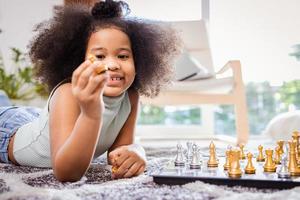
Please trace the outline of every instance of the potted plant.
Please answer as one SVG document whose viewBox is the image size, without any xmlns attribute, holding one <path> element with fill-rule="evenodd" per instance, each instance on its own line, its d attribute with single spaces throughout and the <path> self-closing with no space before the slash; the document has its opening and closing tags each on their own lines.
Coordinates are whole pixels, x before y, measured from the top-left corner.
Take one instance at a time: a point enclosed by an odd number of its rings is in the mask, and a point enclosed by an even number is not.
<svg viewBox="0 0 300 200">
<path fill-rule="evenodd" d="M 34 76 L 34 70 L 32 66 L 26 59 L 26 55 L 17 48 L 11 48 L 12 52 L 12 60 L 13 68 L 12 72 L 8 73 L 6 68 L 5 68 L 2 56 L 0 54 L 0 90 L 3 90 L 15 105 L 26 105 L 39 106 L 43 106 L 48 93 L 46 87 L 37 80 L 33 78 Z"/>
<path fill-rule="evenodd" d="M 289 54 L 290 56 L 294 56 L 299 62 L 300 60 L 300 44 L 297 44 L 291 47 L 294 49 L 294 52 Z"/>
</svg>

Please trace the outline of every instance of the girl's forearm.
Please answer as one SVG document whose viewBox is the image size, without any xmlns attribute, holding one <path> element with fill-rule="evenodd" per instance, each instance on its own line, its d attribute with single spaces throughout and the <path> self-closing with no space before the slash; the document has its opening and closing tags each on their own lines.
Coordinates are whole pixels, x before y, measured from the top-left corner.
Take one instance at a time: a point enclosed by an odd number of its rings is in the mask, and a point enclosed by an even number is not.
<svg viewBox="0 0 300 200">
<path fill-rule="evenodd" d="M 55 155 L 54 164 L 54 172 L 57 178 L 62 181 L 76 181 L 80 179 L 84 174 L 88 168 L 93 157 L 99 136 L 99 130 L 102 124 L 102 119 L 92 119 L 82 114 L 78 118 L 76 122 L 72 132 L 69 137 L 64 144 Z"/>
</svg>

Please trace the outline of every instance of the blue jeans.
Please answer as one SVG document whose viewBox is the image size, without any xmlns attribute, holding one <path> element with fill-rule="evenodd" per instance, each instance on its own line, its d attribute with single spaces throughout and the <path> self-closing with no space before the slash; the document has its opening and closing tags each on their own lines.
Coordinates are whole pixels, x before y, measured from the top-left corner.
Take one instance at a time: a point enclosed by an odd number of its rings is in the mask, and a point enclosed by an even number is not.
<svg viewBox="0 0 300 200">
<path fill-rule="evenodd" d="M 26 124 L 32 121 L 38 117 L 41 110 L 39 108 L 31 107 L 25 107 L 10 106 L 6 107 L 0 107 L 0 162 L 9 163 L 11 163 L 8 158 L 8 147 L 10 138 L 12 137 L 17 130 L 17 129 Z"/>
<path fill-rule="evenodd" d="M 12 104 L 4 91 L 0 90 L 0 107 L 3 106 L 11 106 Z"/>
</svg>

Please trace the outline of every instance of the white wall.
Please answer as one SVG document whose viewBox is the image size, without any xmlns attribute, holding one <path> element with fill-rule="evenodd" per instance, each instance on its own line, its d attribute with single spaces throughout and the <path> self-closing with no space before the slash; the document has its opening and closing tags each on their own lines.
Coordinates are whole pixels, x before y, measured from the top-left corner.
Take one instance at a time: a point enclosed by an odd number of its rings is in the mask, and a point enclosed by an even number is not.
<svg viewBox="0 0 300 200">
<path fill-rule="evenodd" d="M 0 35 L 0 50 L 4 58 L 5 65 L 10 66 L 10 47 L 16 47 L 24 51 L 27 50 L 26 47 L 33 36 L 33 30 L 35 25 L 40 22 L 44 20 L 49 18 L 52 14 L 53 6 L 56 5 L 62 4 L 62 0 L 4 0 L 0 0 L 0 29 L 3 31 Z"/>
<path fill-rule="evenodd" d="M 210 0 L 210 42 L 212 49 L 213 62 L 218 70 L 228 59 L 240 59 L 243 66 L 243 76 L 246 81 L 261 81 L 268 80 L 275 83 L 293 79 L 299 79 L 300 75 L 300 62 L 288 55 L 294 50 L 290 46 L 300 42 L 300 0 Z M 0 28 L 4 31 L 0 36 L 0 50 L 4 55 L 6 64 L 9 60 L 8 51 L 9 47 L 17 47 L 25 50 L 29 42 L 33 35 L 32 30 L 35 24 L 51 16 L 53 5 L 61 4 L 63 0 L 0 0 Z M 126 0 L 135 15 L 148 18 L 170 20 L 184 20 L 199 19 L 201 16 L 201 0 Z"/>
<path fill-rule="evenodd" d="M 243 67 L 243 73 L 245 81 L 261 81 L 268 80 L 277 83 L 284 81 L 295 79 L 300 79 L 300 62 L 287 54 L 293 52 L 292 45 L 300 42 L 300 0 L 211 0 L 210 11 L 210 23 L 212 54 L 214 63 L 217 67 L 221 67 L 228 59 L 240 59 Z"/>
<path fill-rule="evenodd" d="M 184 20 L 188 20 L 201 19 L 201 0 L 123 0 L 127 2 L 132 12 L 130 13 L 139 17 L 157 20 L 180 21 Z"/>
</svg>

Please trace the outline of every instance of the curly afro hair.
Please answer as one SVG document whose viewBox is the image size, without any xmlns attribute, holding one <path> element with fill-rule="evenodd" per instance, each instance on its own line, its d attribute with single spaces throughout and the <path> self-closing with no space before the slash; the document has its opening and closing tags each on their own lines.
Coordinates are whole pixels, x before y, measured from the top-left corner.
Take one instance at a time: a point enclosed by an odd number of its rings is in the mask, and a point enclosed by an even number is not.
<svg viewBox="0 0 300 200">
<path fill-rule="evenodd" d="M 136 74 L 135 80 L 131 86 L 137 90 L 139 94 L 149 97 L 157 96 L 162 87 L 171 80 L 173 73 L 173 68 L 174 58 L 180 53 L 181 42 L 176 32 L 166 23 L 161 23 L 153 21 L 127 17 L 127 15 L 130 11 L 128 5 L 122 1 L 107 0 L 98 2 L 92 8 L 82 4 L 72 4 L 56 9 L 53 18 L 38 25 L 36 29 L 39 32 L 30 45 L 30 50 L 29 54 L 35 68 L 38 79 L 43 83 L 47 85 L 50 91 L 60 82 L 71 77 L 73 72 L 84 60 L 88 41 L 92 33 L 104 28 L 115 27 L 127 34 L 131 42 Z"/>
</svg>

